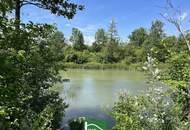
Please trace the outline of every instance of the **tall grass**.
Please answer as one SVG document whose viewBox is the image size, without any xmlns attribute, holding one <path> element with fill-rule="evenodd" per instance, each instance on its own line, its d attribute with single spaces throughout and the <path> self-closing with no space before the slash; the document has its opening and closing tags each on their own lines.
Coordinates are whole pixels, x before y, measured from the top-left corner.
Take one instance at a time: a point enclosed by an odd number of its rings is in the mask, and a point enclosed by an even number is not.
<svg viewBox="0 0 190 130">
<path fill-rule="evenodd" d="M 108 64 L 94 63 L 78 64 L 77 64 L 70 62 L 66 63 L 65 64 L 65 68 L 74 69 L 95 69 L 99 70 L 110 69 L 127 70 L 134 71 L 142 71 L 142 65 L 140 64 L 133 64 L 127 65 L 122 63 Z"/>
</svg>

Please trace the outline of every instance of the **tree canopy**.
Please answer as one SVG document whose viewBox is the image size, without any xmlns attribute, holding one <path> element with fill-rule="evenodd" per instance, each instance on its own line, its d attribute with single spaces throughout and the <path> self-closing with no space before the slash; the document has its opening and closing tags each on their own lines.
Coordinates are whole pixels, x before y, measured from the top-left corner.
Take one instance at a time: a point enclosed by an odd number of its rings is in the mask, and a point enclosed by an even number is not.
<svg viewBox="0 0 190 130">
<path fill-rule="evenodd" d="M 82 33 L 79 29 L 75 28 L 72 29 L 72 34 L 70 38 L 71 43 L 72 42 L 74 49 L 79 50 L 83 50 L 85 47 L 84 42 L 84 38 Z"/>
<path fill-rule="evenodd" d="M 141 46 L 143 44 L 146 39 L 148 35 L 145 29 L 141 27 L 141 28 L 134 30 L 129 37 L 131 45 L 132 44 L 136 44 L 134 45 Z"/>
</svg>

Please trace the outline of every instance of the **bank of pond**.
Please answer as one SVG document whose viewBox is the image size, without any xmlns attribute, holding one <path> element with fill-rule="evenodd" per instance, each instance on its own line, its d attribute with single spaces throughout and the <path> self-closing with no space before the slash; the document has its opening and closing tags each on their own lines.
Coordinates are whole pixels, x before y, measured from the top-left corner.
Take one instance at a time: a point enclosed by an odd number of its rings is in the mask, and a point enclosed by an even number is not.
<svg viewBox="0 0 190 130">
<path fill-rule="evenodd" d="M 121 70 L 136 71 L 143 71 L 142 66 L 144 65 L 142 64 L 125 64 L 121 63 L 107 64 L 96 63 L 92 63 L 78 64 L 70 62 L 67 62 L 64 64 L 65 68 L 70 69 L 90 69 L 99 70 L 112 69 Z"/>
</svg>

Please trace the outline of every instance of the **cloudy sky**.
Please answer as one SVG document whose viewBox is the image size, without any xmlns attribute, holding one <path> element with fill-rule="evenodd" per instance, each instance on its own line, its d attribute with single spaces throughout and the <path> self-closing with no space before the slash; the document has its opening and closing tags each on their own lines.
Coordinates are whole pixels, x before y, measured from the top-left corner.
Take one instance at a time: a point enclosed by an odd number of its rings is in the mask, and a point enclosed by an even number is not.
<svg viewBox="0 0 190 130">
<path fill-rule="evenodd" d="M 59 16 L 55 16 L 48 11 L 32 6 L 26 6 L 22 8 L 22 20 L 25 22 L 32 21 L 36 23 L 51 23 L 51 24 L 55 23 L 60 31 L 64 33 L 66 37 L 70 36 L 72 28 L 75 27 L 79 28 L 83 32 L 85 39 L 86 43 L 89 44 L 94 40 L 94 34 L 98 28 L 105 28 L 107 31 L 110 20 L 114 18 L 117 24 L 118 33 L 122 40 L 126 41 L 128 36 L 135 28 L 141 27 L 150 28 L 151 22 L 156 19 L 162 20 L 166 23 L 164 28 L 167 33 L 171 35 L 174 34 L 176 36 L 177 32 L 173 26 L 164 21 L 164 19 L 160 16 L 159 12 L 164 12 L 161 7 L 165 6 L 166 0 L 71 0 L 74 2 L 79 3 L 85 5 L 85 10 L 78 12 L 76 16 L 72 20 L 68 20 L 63 17 Z M 184 21 L 184 28 L 189 30 L 190 26 L 189 20 L 190 20 L 190 0 L 173 0 L 173 2 L 176 6 L 182 10 L 182 14 L 181 17 Z"/>
</svg>

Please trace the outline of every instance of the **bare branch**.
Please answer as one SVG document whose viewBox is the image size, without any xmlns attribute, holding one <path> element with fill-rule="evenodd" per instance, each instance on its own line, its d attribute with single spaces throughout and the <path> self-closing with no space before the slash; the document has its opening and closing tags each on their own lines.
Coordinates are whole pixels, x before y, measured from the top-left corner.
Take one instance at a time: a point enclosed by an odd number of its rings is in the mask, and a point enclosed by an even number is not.
<svg viewBox="0 0 190 130">
<path fill-rule="evenodd" d="M 175 8 L 171 1 L 172 0 L 167 0 L 167 2 L 166 0 L 167 4 L 165 8 L 166 13 L 165 11 L 165 13 L 160 13 L 161 17 L 162 17 L 167 21 L 175 26 L 177 30 L 181 35 L 182 37 L 185 41 L 190 52 L 190 43 L 187 39 L 185 33 L 182 28 L 183 17 L 182 19 L 181 15 L 182 17 L 182 13 L 180 9 Z"/>
</svg>

